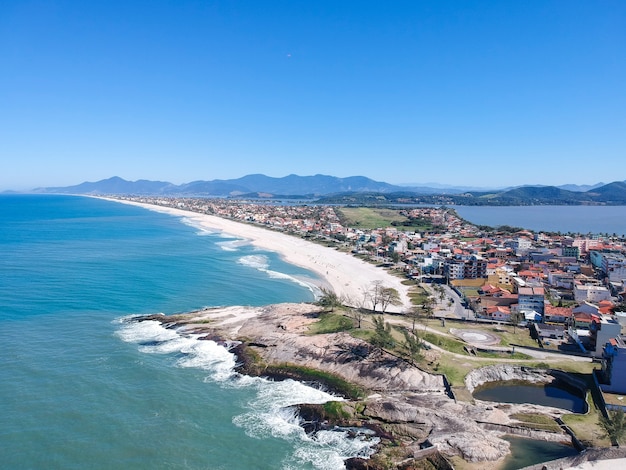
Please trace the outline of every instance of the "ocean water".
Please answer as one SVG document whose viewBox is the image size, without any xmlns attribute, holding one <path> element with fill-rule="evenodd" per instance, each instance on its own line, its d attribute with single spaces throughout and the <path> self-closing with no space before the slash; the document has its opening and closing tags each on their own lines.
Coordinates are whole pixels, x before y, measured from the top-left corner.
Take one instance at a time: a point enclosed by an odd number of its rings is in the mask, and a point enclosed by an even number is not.
<svg viewBox="0 0 626 470">
<path fill-rule="evenodd" d="M 351 440 L 342 430 L 308 437 L 299 426 L 291 405 L 302 403 L 322 403 L 334 398 L 328 393 L 293 381 L 276 382 L 234 374 L 235 356 L 214 342 L 182 337 L 154 322 L 124 323 L 127 316 L 160 312 L 168 314 L 209 306 L 248 305 L 314 300 L 309 284 L 314 274 L 282 262 L 275 254 L 261 251 L 225 235 L 201 230 L 183 219 L 132 206 L 86 197 L 34 195 L 0 195 L 0 426 L 0 469 L 112 469 L 340 469 L 344 458 L 370 455 L 372 443 L 366 436 Z"/>
</svg>

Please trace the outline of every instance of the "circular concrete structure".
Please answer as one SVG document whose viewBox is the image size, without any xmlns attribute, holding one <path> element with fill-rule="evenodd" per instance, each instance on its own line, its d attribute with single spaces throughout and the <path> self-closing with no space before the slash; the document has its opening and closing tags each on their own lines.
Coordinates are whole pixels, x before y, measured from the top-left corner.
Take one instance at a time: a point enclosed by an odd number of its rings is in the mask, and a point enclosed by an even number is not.
<svg viewBox="0 0 626 470">
<path fill-rule="evenodd" d="M 457 337 L 470 344 L 478 346 L 495 345 L 500 344 L 500 339 L 497 335 L 490 333 L 478 330 L 451 329 L 450 332 Z"/>
</svg>

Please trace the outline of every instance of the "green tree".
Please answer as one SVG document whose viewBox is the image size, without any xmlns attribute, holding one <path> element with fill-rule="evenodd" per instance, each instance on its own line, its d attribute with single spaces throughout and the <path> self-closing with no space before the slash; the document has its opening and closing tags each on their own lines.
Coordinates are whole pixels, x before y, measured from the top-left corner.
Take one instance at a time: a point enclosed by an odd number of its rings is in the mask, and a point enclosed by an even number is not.
<svg viewBox="0 0 626 470">
<path fill-rule="evenodd" d="M 423 342 L 419 339 L 417 335 L 408 331 L 409 330 L 404 329 L 403 332 L 405 339 L 404 346 L 407 351 L 409 357 L 410 363 L 414 364 L 422 358 L 421 352 L 424 346 Z"/>
<path fill-rule="evenodd" d="M 374 317 L 373 321 L 375 329 L 374 334 L 372 337 L 371 341 L 374 346 L 383 349 L 392 349 L 395 345 L 395 341 L 392 335 L 391 326 L 389 323 L 385 322 L 383 317 L 381 316 L 379 317 Z"/>
<path fill-rule="evenodd" d="M 612 442 L 619 443 L 626 435 L 626 420 L 624 411 L 620 410 L 612 410 L 608 412 L 609 417 L 600 416 L 599 423 L 604 432 L 602 437 L 609 438 Z"/>
<path fill-rule="evenodd" d="M 415 334 L 415 326 L 417 321 L 420 317 L 423 311 L 423 307 L 416 306 L 412 306 L 406 313 L 406 316 L 411 319 L 412 323 L 411 332 Z"/>
<path fill-rule="evenodd" d="M 316 301 L 316 305 L 323 307 L 326 311 L 334 311 L 334 309 L 343 305 L 342 299 L 333 291 L 322 288 L 321 290 L 322 294 L 318 300 Z"/>
<path fill-rule="evenodd" d="M 390 304 L 395 306 L 402 305 L 402 303 L 399 292 L 395 288 L 383 287 L 381 286 L 379 295 L 380 299 L 381 309 L 384 314 Z"/>
</svg>

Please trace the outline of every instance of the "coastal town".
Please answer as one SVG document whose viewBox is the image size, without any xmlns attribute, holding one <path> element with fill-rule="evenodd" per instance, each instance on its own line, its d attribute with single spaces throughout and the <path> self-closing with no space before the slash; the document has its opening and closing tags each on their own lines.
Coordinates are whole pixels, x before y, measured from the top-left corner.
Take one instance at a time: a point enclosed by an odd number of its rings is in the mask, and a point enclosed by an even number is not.
<svg viewBox="0 0 626 470">
<path fill-rule="evenodd" d="M 504 227 L 493 229 L 480 228 L 460 218 L 455 211 L 445 207 L 424 207 L 405 209 L 403 213 L 407 219 L 427 221 L 430 229 L 424 232 L 402 230 L 402 226 L 381 227 L 369 230 L 346 225 L 334 206 L 272 204 L 224 199 L 190 198 L 136 197 L 131 199 L 144 203 L 181 209 L 263 226 L 293 235 L 326 242 L 374 262 L 404 272 L 407 277 L 434 284 L 446 284 L 451 288 L 445 302 L 438 303 L 434 316 L 485 320 L 530 325 L 541 346 L 607 359 L 607 371 L 613 374 L 614 380 L 608 378 L 607 390 L 626 394 L 626 344 L 622 339 L 622 327 L 626 326 L 626 242 L 622 237 L 585 234 L 559 234 Z"/>
<path fill-rule="evenodd" d="M 596 365 L 594 376 L 601 391 L 604 412 L 624 409 L 620 401 L 626 393 L 626 346 L 622 334 L 626 321 L 626 246 L 623 239 L 618 236 L 537 232 L 511 227 L 479 227 L 460 218 L 452 209 L 445 207 L 411 207 L 396 210 L 405 220 L 384 227 L 368 228 L 350 223 L 341 207 L 295 204 L 269 204 L 265 202 L 195 198 L 135 197 L 124 196 L 117 199 L 216 216 L 285 233 L 340 250 L 416 282 L 429 294 L 429 305 L 419 305 L 433 319 L 479 325 L 511 325 L 530 339 L 523 346 L 557 356 L 587 359 Z M 471 355 L 474 347 L 464 348 Z"/>
</svg>

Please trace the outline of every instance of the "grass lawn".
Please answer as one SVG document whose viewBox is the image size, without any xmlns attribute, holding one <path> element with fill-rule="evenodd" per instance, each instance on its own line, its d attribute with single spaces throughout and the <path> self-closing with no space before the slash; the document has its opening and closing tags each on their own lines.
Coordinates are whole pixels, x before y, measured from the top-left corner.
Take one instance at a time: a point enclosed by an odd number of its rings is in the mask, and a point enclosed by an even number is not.
<svg viewBox="0 0 626 470">
<path fill-rule="evenodd" d="M 351 227 L 367 229 L 373 229 L 389 227 L 393 221 L 401 224 L 410 219 L 400 214 L 400 210 L 380 208 L 356 207 L 343 207 L 340 209 L 336 209 L 346 221 L 346 224 Z M 432 227 L 422 225 L 420 226 L 398 226 L 398 230 L 426 230 Z"/>
<path fill-rule="evenodd" d="M 589 403 L 590 409 L 587 414 L 566 414 L 562 416 L 562 420 L 571 428 L 579 440 L 580 440 L 586 445 L 590 445 L 600 447 L 610 447 L 612 442 L 607 438 L 602 438 L 603 430 L 599 424 L 600 413 L 597 409 L 590 393 L 588 391 L 587 396 L 587 402 Z"/>
<path fill-rule="evenodd" d="M 351 330 L 354 326 L 354 320 L 340 313 L 329 313 L 331 312 L 321 314 L 318 321 L 309 326 L 309 334 L 313 335 L 316 334 L 325 334 Z"/>
<path fill-rule="evenodd" d="M 511 354 L 507 352 L 501 353 L 484 353 L 478 352 L 478 356 L 470 356 L 465 349 L 466 344 L 462 341 L 449 335 L 449 328 L 442 327 L 439 320 L 426 321 L 430 327 L 439 330 L 442 334 L 420 330 L 419 325 L 416 332 L 420 338 L 443 349 L 438 358 L 429 362 L 425 358 L 419 366 L 426 371 L 437 374 L 445 374 L 453 389 L 460 400 L 471 400 L 471 395 L 463 391 L 465 387 L 464 380 L 469 372 L 480 367 L 501 363 L 500 359 L 518 359 L 522 363 L 530 367 L 548 367 L 566 372 L 588 375 L 598 366 L 590 362 L 581 362 L 565 359 L 557 362 L 552 360 L 548 363 L 540 360 L 531 361 L 529 356 L 519 353 Z M 341 309 L 336 311 L 322 314 L 317 322 L 309 327 L 309 334 L 319 334 L 346 331 L 355 337 L 370 342 L 374 334 L 372 318 L 368 316 L 362 320 L 362 328 L 355 328 L 353 319 L 345 315 Z M 528 334 L 527 330 L 518 328 L 514 336 L 512 327 L 504 327 L 504 331 L 500 331 L 503 327 L 497 326 L 455 322 L 456 327 L 461 326 L 465 329 L 479 329 L 490 331 L 502 336 L 511 335 L 511 342 L 518 344 L 524 344 L 522 337 Z M 405 354 L 404 345 L 404 337 L 399 326 L 395 323 L 391 333 L 396 342 L 395 353 L 401 356 Z M 467 357 L 467 359 L 462 358 L 449 353 L 455 353 Z M 407 317 L 405 327 L 410 327 L 410 321 Z M 499 331 L 492 331 L 495 327 Z M 399 317 L 386 317 L 390 319 Z M 575 421 L 577 415 L 573 415 Z"/>
<path fill-rule="evenodd" d="M 501 339 L 499 346 L 508 346 L 512 344 L 516 344 L 521 346 L 538 347 L 537 342 L 530 337 L 529 330 L 525 328 L 516 327 L 500 324 L 479 324 L 470 322 L 454 321 L 446 318 L 446 326 L 442 326 L 440 320 L 433 320 L 427 319 L 421 321 L 428 327 L 442 332 L 448 334 L 451 328 L 467 330 L 474 330 L 488 332 L 500 337 Z"/>
<path fill-rule="evenodd" d="M 561 429 L 554 419 L 546 415 L 535 413 L 517 413 L 510 416 L 512 418 L 521 422 L 519 425 L 523 427 L 529 427 L 527 428 L 559 433 Z"/>
</svg>

